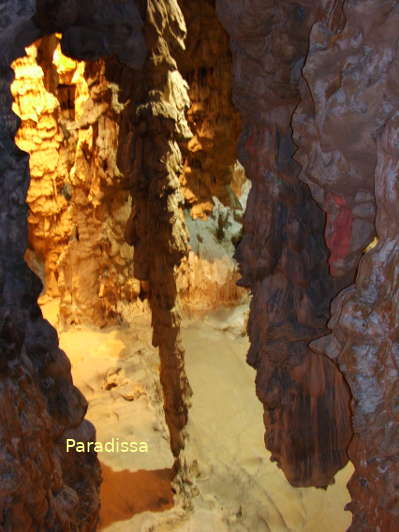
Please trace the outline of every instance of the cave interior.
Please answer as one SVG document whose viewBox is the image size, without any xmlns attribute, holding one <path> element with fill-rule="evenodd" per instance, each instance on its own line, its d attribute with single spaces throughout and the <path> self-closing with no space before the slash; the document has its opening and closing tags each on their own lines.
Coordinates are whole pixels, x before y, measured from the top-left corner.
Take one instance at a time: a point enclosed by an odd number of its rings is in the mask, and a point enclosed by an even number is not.
<svg viewBox="0 0 399 532">
<path fill-rule="evenodd" d="M 5 0 L 0 6 L 0 149 L 0 238 L 0 401 L 0 529 L 6 531 L 136 531 L 260 532 L 264 531 L 395 532 L 399 529 L 399 360 L 396 266 L 399 241 L 396 227 L 399 174 L 398 2 L 394 0 L 297 0 L 197 0 L 63 0 Z"/>
</svg>

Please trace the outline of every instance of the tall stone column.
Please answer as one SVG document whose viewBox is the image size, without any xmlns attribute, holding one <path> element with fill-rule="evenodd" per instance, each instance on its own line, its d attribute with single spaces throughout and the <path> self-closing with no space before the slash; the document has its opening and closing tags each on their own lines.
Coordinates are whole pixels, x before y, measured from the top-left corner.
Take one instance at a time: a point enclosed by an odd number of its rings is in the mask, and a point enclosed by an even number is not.
<svg viewBox="0 0 399 532">
<path fill-rule="evenodd" d="M 184 428 L 187 422 L 189 399 L 191 392 L 184 369 L 184 354 L 180 334 L 181 314 L 176 285 L 177 269 L 181 260 L 187 253 L 187 236 L 182 209 L 183 198 L 181 193 L 179 179 L 183 166 L 179 144 L 191 137 L 185 114 L 189 106 L 188 87 L 177 69 L 175 53 L 183 50 L 186 31 L 185 23 L 178 2 L 171 0 L 154 1 L 150 0 L 143 12 L 145 16 L 145 35 L 149 52 L 147 60 L 141 72 L 137 73 L 124 69 L 111 61 L 108 67 L 109 78 L 117 81 L 121 88 L 121 98 L 130 102 L 122 114 L 120 130 L 120 144 L 118 166 L 129 179 L 133 205 L 133 211 L 127 231 L 127 239 L 134 247 L 134 276 L 149 285 L 148 296 L 152 312 L 153 344 L 159 347 L 160 359 L 160 377 L 163 388 L 165 414 L 170 433 L 172 452 L 177 457 L 184 446 Z"/>
</svg>

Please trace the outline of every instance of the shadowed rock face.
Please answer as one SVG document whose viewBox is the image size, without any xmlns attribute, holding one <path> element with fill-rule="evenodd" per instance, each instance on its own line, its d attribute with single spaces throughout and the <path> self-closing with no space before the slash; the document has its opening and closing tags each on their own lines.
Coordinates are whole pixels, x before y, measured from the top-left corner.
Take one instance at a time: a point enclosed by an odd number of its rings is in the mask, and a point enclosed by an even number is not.
<svg viewBox="0 0 399 532">
<path fill-rule="evenodd" d="M 34 22 L 34 2 L 9 0 L 0 5 L 0 67 L 1 71 L 0 92 L 0 146 L 1 150 L 0 211 L 1 226 L 0 241 L 0 337 L 1 347 L 0 370 L 0 396 L 2 408 L 0 418 L 0 528 L 6 530 L 96 530 L 99 505 L 98 494 L 100 475 L 97 459 L 94 453 L 65 453 L 65 441 L 67 437 L 85 441 L 95 439 L 94 429 L 84 418 L 87 407 L 86 401 L 72 383 L 69 360 L 59 348 L 56 331 L 43 318 L 36 300 L 41 290 L 41 283 L 25 264 L 24 255 L 27 244 L 27 208 L 25 200 L 29 182 L 28 157 L 13 142 L 19 123 L 11 108 L 13 100 L 9 89 L 14 77 L 9 64 L 17 57 L 24 54 L 24 47 L 45 33 L 67 29 L 66 49 L 81 56 L 87 55 L 86 39 L 76 33 L 75 21 L 86 32 L 101 32 L 108 50 L 118 53 L 119 40 L 115 38 L 126 8 L 135 11 L 134 3 L 107 2 L 108 9 L 103 12 L 108 18 L 109 28 L 94 19 L 87 25 L 79 3 L 78 13 L 63 9 L 68 3 L 55 3 L 56 26 L 51 21 L 54 11 L 47 2 L 38 2 L 38 11 Z M 133 36 L 129 52 L 132 58 L 131 65 L 141 65 L 143 61 L 143 37 Z M 137 15 L 128 31 L 140 31 Z"/>
<path fill-rule="evenodd" d="M 142 20 L 134 0 L 130 0 L 122 2 L 117 0 L 112 1 L 104 0 L 72 0 L 60 2 L 56 0 L 37 0 L 37 13 L 34 20 L 44 34 L 60 32 L 63 34 L 61 45 L 64 54 L 79 60 L 95 60 L 115 53 L 121 61 L 132 68 L 141 68 L 144 64 L 146 53 L 146 47 L 142 31 Z"/>
<path fill-rule="evenodd" d="M 317 483 L 334 471 L 322 471 L 321 463 L 340 463 L 350 439 L 348 392 L 337 367 L 327 364 L 326 355 L 339 367 L 350 388 L 353 430 L 349 453 L 356 470 L 350 484 L 353 518 L 351 530 L 396 530 L 399 524 L 398 463 L 398 369 L 396 353 L 397 325 L 395 319 L 397 240 L 396 232 L 398 103 L 396 47 L 399 9 L 396 2 L 331 1 L 290 3 L 260 2 L 255 0 L 233 3 L 218 1 L 219 14 L 231 36 L 235 71 L 235 100 L 244 119 L 241 158 L 253 183 L 246 216 L 245 235 L 238 251 L 244 282 L 254 293 L 249 328 L 251 343 L 249 362 L 257 368 L 257 392 L 265 407 L 265 421 L 268 428 L 267 444 L 292 483 Z M 379 238 L 376 248 L 363 252 L 375 235 Z M 325 221 L 307 189 L 296 178 L 298 174 L 325 215 Z M 331 441 L 337 450 L 318 457 L 321 448 L 330 449 Z M 325 336 L 327 315 L 332 334 Z M 294 436 L 300 432 L 306 436 L 300 440 Z M 295 167 L 295 160 L 301 164 L 300 173 Z M 340 289 L 329 310 L 328 306 Z"/>
<path fill-rule="evenodd" d="M 354 515 L 351 530 L 358 532 L 373 530 L 392 531 L 399 528 L 399 484 L 398 445 L 399 439 L 398 396 L 399 391 L 397 345 L 398 328 L 396 302 L 397 296 L 398 228 L 397 212 L 398 192 L 398 106 L 399 102 L 397 48 L 399 13 L 397 1 L 365 2 L 346 1 L 343 8 L 337 4 L 336 17 L 342 23 L 334 25 L 324 16 L 312 29 L 302 88 L 302 102 L 295 114 L 293 125 L 299 150 L 296 156 L 303 166 L 301 178 L 308 183 L 316 200 L 327 214 L 326 241 L 330 251 L 330 269 L 336 277 L 358 269 L 355 283 L 339 294 L 332 304 L 329 324 L 332 334 L 312 344 L 312 348 L 337 361 L 351 389 L 354 437 L 349 448 L 349 455 L 356 469 L 349 485 L 352 501 L 349 506 Z M 378 241 L 377 246 L 363 253 L 365 247 L 376 234 Z"/>
<path fill-rule="evenodd" d="M 309 8 L 289 2 L 230 2 L 218 1 L 217 5 L 220 18 L 231 35 L 234 73 L 233 86 L 234 101 L 241 113 L 243 124 L 241 139 L 240 158 L 252 183 L 244 225 L 244 235 L 237 252 L 242 274 L 241 284 L 250 288 L 253 294 L 248 331 L 252 342 L 247 361 L 257 370 L 256 385 L 257 393 L 265 408 L 266 444 L 292 484 L 324 486 L 330 483 L 335 472 L 347 462 L 346 448 L 351 436 L 348 389 L 339 371 L 328 359 L 311 351 L 308 346 L 310 341 L 325 334 L 329 311 L 329 303 L 339 287 L 330 277 L 327 267 L 327 251 L 323 239 L 324 219 L 321 211 L 311 196 L 309 190 L 298 178 L 300 168 L 293 158 L 295 150 L 290 124 L 293 111 L 300 101 L 298 86 L 307 48 L 308 35 L 315 17 Z"/>
</svg>

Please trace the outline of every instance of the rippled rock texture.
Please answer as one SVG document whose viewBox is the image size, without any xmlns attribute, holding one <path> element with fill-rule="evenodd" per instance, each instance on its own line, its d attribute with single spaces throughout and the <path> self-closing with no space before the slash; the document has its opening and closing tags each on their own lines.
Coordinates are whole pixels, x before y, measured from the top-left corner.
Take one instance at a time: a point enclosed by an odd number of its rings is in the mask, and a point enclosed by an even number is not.
<svg viewBox="0 0 399 532">
<path fill-rule="evenodd" d="M 89 1 L 16 0 L 6 0 L 0 7 L 0 140 L 1 146 L 0 328 L 1 332 L 0 393 L 2 399 L 0 505 L 3 529 L 95 530 L 97 520 L 99 472 L 95 455 L 65 455 L 63 442 L 67 434 L 93 440 L 93 428 L 84 420 L 86 401 L 72 384 L 68 360 L 59 348 L 55 331 L 43 319 L 36 301 L 42 286 L 23 260 L 44 277 L 50 295 L 60 295 L 65 321 L 87 317 L 100 324 L 118 312 L 116 300 L 148 297 L 152 312 L 155 345 L 159 346 L 166 418 L 176 461 L 184 444 L 190 394 L 180 336 L 181 304 L 178 292 L 197 293 L 178 279 L 182 271 L 203 259 L 190 255 L 201 243 L 202 234 L 189 253 L 191 215 L 205 220 L 221 202 L 235 211 L 244 180 L 235 171 L 236 141 L 240 128 L 239 157 L 251 182 L 242 238 L 236 233 L 242 285 L 253 294 L 248 329 L 252 345 L 247 360 L 257 370 L 256 391 L 264 406 L 267 446 L 293 485 L 326 487 L 350 456 L 356 471 L 350 483 L 354 532 L 398 530 L 398 371 L 396 307 L 398 132 L 397 36 L 399 9 L 395 0 L 301 0 L 297 2 L 268 0 L 207 0 Z M 28 157 L 13 144 L 19 122 L 11 110 L 12 62 L 18 58 L 20 70 L 14 85 L 15 105 L 23 120 L 18 140 L 26 151 L 49 135 L 49 153 L 43 158 L 33 155 L 29 221 L 25 198 L 29 186 Z M 41 112 L 32 117 L 23 106 L 22 94 L 32 89 L 23 68 L 36 71 L 34 90 L 41 94 Z M 82 262 L 95 281 L 91 284 L 71 275 L 72 266 Z M 46 204 L 51 206 L 53 238 L 49 248 Z M 58 32 L 63 58 L 57 66 L 51 58 L 57 47 Z M 25 55 L 24 48 L 41 38 L 43 43 Z M 222 216 L 213 229 L 226 234 Z M 37 178 L 44 179 L 45 189 L 34 188 Z M 108 265 L 113 267 L 107 279 L 101 277 Z M 121 294 L 131 279 L 131 294 Z M 114 146 L 113 153 L 106 153 L 105 144 Z M 235 272 L 227 270 L 226 278 L 234 279 Z M 76 195 L 71 205 L 71 186 Z"/>
<path fill-rule="evenodd" d="M 240 142 L 240 158 L 252 183 L 244 223 L 244 234 L 237 252 L 242 274 L 241 284 L 250 288 L 253 295 L 248 330 L 252 344 L 247 361 L 257 369 L 256 388 L 265 410 L 266 444 L 292 484 L 325 486 L 330 483 L 334 475 L 347 461 L 346 449 L 351 436 L 348 388 L 333 362 L 309 349 L 309 342 L 325 333 L 330 301 L 338 288 L 328 273 L 326 248 L 323 238 L 323 216 L 308 189 L 298 178 L 300 168 L 293 158 L 295 147 L 292 139 L 291 116 L 300 99 L 298 85 L 307 49 L 308 34 L 314 19 L 310 11 L 290 2 L 235 2 L 234 6 L 227 2 L 218 1 L 218 12 L 232 39 L 234 77 L 233 81 L 234 101 L 241 113 L 243 126 Z"/>
<path fill-rule="evenodd" d="M 54 32 L 53 26 L 44 19 L 51 13 L 49 2 L 38 2 L 38 19 L 34 21 L 34 2 L 9 0 L 2 3 L 0 10 L 1 48 L 0 65 L 1 71 L 0 94 L 1 191 L 0 214 L 2 227 L 0 241 L 0 334 L 2 349 L 0 367 L 0 391 L 2 407 L 0 436 L 1 442 L 0 477 L 0 523 L 3 530 L 96 530 L 99 503 L 98 494 L 100 475 L 96 456 L 92 454 L 65 454 L 65 437 L 87 440 L 95 439 L 94 429 L 84 418 L 87 406 L 86 401 L 72 383 L 69 360 L 59 348 L 56 331 L 43 319 L 36 300 L 41 290 L 41 282 L 26 265 L 24 256 L 27 245 L 27 207 L 25 199 L 29 183 L 28 156 L 16 147 L 14 139 L 19 123 L 12 109 L 12 97 L 10 89 L 14 74 L 10 66 L 12 61 L 24 54 L 24 48 L 45 33 Z M 73 28 L 78 19 L 69 19 L 71 11 L 60 8 L 57 17 L 57 30 Z M 117 49 L 113 33 L 101 27 L 102 40 Z M 117 34 L 121 21 L 120 16 L 128 6 L 113 2 L 106 2 L 118 7 L 119 18 L 114 20 L 114 30 Z M 145 52 L 143 46 L 139 51 L 133 46 L 123 48 L 131 52 L 136 49 L 137 64 L 142 62 Z M 75 51 L 78 56 L 85 56 L 87 51 L 78 39 Z M 130 31 L 140 32 L 140 24 L 132 24 Z M 76 7 L 76 14 L 80 8 L 78 2 L 67 2 Z M 85 22 L 81 19 L 79 28 L 85 32 Z M 90 31 L 99 32 L 93 20 Z M 133 3 L 129 7 L 137 12 Z"/>
<path fill-rule="evenodd" d="M 397 414 L 398 372 L 395 343 L 398 329 L 395 321 L 396 259 L 396 222 L 394 205 L 397 197 L 397 110 L 398 106 L 396 46 L 398 21 L 397 2 L 322 1 L 318 3 L 262 2 L 248 0 L 233 4 L 218 0 L 219 15 L 231 35 L 234 64 L 234 98 L 244 120 L 240 157 L 253 183 L 239 253 L 243 280 L 254 292 L 249 328 L 251 343 L 249 362 L 257 368 L 257 392 L 265 406 L 266 442 L 291 482 L 320 485 L 331 477 L 335 469 L 345 462 L 346 448 L 356 470 L 349 487 L 353 498 L 350 508 L 354 515 L 351 531 L 396 530 L 399 522 L 398 465 L 398 419 Z M 326 336 L 326 320 L 330 314 L 330 334 Z M 352 396 L 350 417 L 348 385 Z"/>
<path fill-rule="evenodd" d="M 342 276 L 356 270 L 356 281 L 334 300 L 329 324 L 332 334 L 315 343 L 313 347 L 337 362 L 351 388 L 354 437 L 349 448 L 349 455 L 356 469 L 349 485 L 352 501 L 350 508 L 354 515 L 351 528 L 354 532 L 371 530 L 392 531 L 399 528 L 399 424 L 398 411 L 399 373 L 397 353 L 398 324 L 396 316 L 398 247 L 396 206 L 398 199 L 398 106 L 399 102 L 397 48 L 399 9 L 397 3 L 391 1 L 362 3 L 348 1 L 342 6 L 337 2 L 334 19 L 323 16 L 312 29 L 302 88 L 302 102 L 294 117 L 295 138 L 299 148 L 297 158 L 303 166 L 301 177 L 308 184 L 327 217 L 325 237 L 330 253 L 329 263 L 333 275 Z M 368 246 L 375 235 L 378 239 Z"/>
</svg>

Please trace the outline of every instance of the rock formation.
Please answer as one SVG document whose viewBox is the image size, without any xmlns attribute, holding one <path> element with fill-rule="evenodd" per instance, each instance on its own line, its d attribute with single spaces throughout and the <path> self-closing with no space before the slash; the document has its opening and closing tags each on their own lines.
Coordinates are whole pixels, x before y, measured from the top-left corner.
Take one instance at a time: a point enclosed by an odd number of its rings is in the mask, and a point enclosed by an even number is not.
<svg viewBox="0 0 399 532">
<path fill-rule="evenodd" d="M 227 206 L 235 207 L 235 198 L 240 195 L 243 182 L 239 172 L 235 171 L 236 156 L 236 146 L 240 128 L 239 114 L 232 104 L 231 94 L 232 84 L 232 64 L 228 35 L 224 30 L 215 12 L 215 1 L 206 0 L 199 2 L 181 2 L 182 10 L 187 27 L 187 34 L 184 51 L 178 55 L 178 69 L 189 85 L 190 106 L 187 113 L 188 122 L 193 134 L 183 149 L 184 166 L 181 178 L 185 200 L 191 207 L 191 212 L 194 218 L 204 218 L 212 212 L 214 195 Z"/>
<path fill-rule="evenodd" d="M 28 156 L 16 147 L 14 140 L 19 124 L 17 117 L 12 111 L 12 97 L 10 89 L 14 74 L 10 66 L 12 61 L 25 54 L 23 49 L 43 34 L 70 28 L 77 19 L 70 20 L 71 10 L 59 10 L 54 28 L 50 19 L 54 11 L 48 2 L 38 2 L 38 17 L 34 23 L 34 2 L 9 0 L 2 3 L 0 20 L 1 34 L 1 93 L 0 140 L 2 148 L 1 211 L 2 227 L 0 243 L 0 285 L 1 295 L 0 316 L 2 348 L 0 393 L 2 400 L 1 441 L 1 527 L 7 530 L 95 530 L 99 508 L 98 492 L 100 477 L 96 456 L 92 453 L 82 455 L 65 453 L 65 438 L 69 436 L 84 440 L 94 440 L 94 428 L 83 419 L 87 408 L 86 401 L 72 383 L 69 361 L 58 346 L 57 334 L 42 317 L 37 301 L 41 288 L 40 281 L 25 264 L 24 256 L 27 245 L 27 208 L 25 200 L 29 182 Z M 101 27 L 102 40 L 113 45 L 111 50 L 118 51 L 112 33 Z M 118 5 L 118 16 L 115 20 L 114 31 L 117 35 L 121 25 L 121 16 L 128 5 Z M 135 51 L 142 41 L 135 35 L 131 49 L 124 42 L 124 51 Z M 135 67 L 143 60 L 144 52 L 143 46 L 135 56 Z M 137 17 L 132 26 L 126 25 L 133 32 L 140 31 Z M 76 47 L 77 55 L 84 56 L 87 51 L 86 44 L 81 55 Z M 71 7 L 78 8 L 78 3 L 70 2 Z M 129 4 L 136 14 L 134 4 Z M 92 32 L 96 33 L 94 21 Z M 110 15 L 106 9 L 103 14 Z"/>
<path fill-rule="evenodd" d="M 398 460 L 398 369 L 396 307 L 398 111 L 396 44 L 399 11 L 395 0 L 301 0 L 297 2 L 268 0 L 159 0 L 95 1 L 7 0 L 0 6 L 0 137 L 1 149 L 0 327 L 2 345 L 0 387 L 2 402 L 0 480 L 0 527 L 9 530 L 94 530 L 97 524 L 99 471 L 95 454 L 65 453 L 64 438 L 94 439 L 94 429 L 85 419 L 86 401 L 72 383 L 69 361 L 59 348 L 56 331 L 43 319 L 37 300 L 43 286 L 24 261 L 43 279 L 47 297 L 59 297 L 64 325 L 85 322 L 102 326 L 122 317 L 126 305 L 147 299 L 152 310 L 153 344 L 159 347 L 165 414 L 177 471 L 184 442 L 190 397 L 180 333 L 182 302 L 203 301 L 204 290 L 227 303 L 239 300 L 245 287 L 251 291 L 249 363 L 257 370 L 256 391 L 263 404 L 267 446 L 293 486 L 327 486 L 350 457 L 356 469 L 350 484 L 353 531 L 394 531 L 399 527 Z M 233 262 L 219 266 L 217 251 L 238 244 L 241 289 L 231 287 L 238 276 Z M 241 235 L 239 198 L 247 174 L 252 183 Z M 214 256 L 201 252 L 204 236 L 214 244 Z M 237 154 L 246 171 L 237 173 Z M 31 153 L 29 186 L 28 156 L 15 146 Z"/>
<path fill-rule="evenodd" d="M 349 448 L 349 455 L 355 467 L 355 473 L 348 485 L 353 499 L 350 508 L 354 515 L 351 530 L 358 532 L 371 530 L 392 531 L 399 527 L 398 442 L 398 363 L 396 351 L 397 326 L 395 317 L 397 244 L 395 205 L 397 201 L 398 159 L 398 101 L 396 45 L 399 11 L 397 3 L 371 1 L 363 4 L 348 1 L 336 3 L 334 11 L 326 11 L 312 29 L 302 88 L 302 102 L 294 117 L 294 131 L 299 150 L 296 156 L 302 165 L 301 179 L 308 183 L 315 198 L 326 214 L 325 240 L 330 252 L 329 262 L 332 275 L 339 277 L 356 272 L 356 281 L 334 300 L 328 325 L 333 333 L 312 344 L 314 350 L 325 354 L 337 362 L 351 389 L 354 437 Z M 378 243 L 372 241 L 376 234 Z"/>
<path fill-rule="evenodd" d="M 45 291 L 42 299 L 60 297 L 60 317 L 64 325 L 87 323 L 103 326 L 110 323 L 121 314 L 121 302 L 136 302 L 141 291 L 140 282 L 132 277 L 133 250 L 125 241 L 124 232 L 131 210 L 131 203 L 125 182 L 116 165 L 116 148 L 119 130 L 117 118 L 120 111 L 116 88 L 107 82 L 104 75 L 104 62 L 100 60 L 88 64 L 70 59 L 62 54 L 58 38 L 52 35 L 29 47 L 27 56 L 19 59 L 13 65 L 17 75 L 12 87 L 15 102 L 14 110 L 23 119 L 15 141 L 19 147 L 30 154 L 31 182 L 27 199 L 29 207 L 29 246 L 26 257 L 31 267 L 41 276 Z"/>
<path fill-rule="evenodd" d="M 150 52 L 143 70 L 136 74 L 111 60 L 107 61 L 107 77 L 121 88 L 121 101 L 127 108 L 121 113 L 118 166 L 129 181 L 133 207 L 126 234 L 128 242 L 134 247 L 134 276 L 147 286 L 154 332 L 154 345 L 159 346 L 161 365 L 161 381 L 164 392 L 166 420 L 170 431 L 172 451 L 177 457 L 184 444 L 184 428 L 187 422 L 190 388 L 185 375 L 183 350 L 180 338 L 181 294 L 184 298 L 184 289 L 179 281 L 187 263 L 191 266 L 183 209 L 189 205 L 194 216 L 206 216 L 213 208 L 213 196 L 219 197 L 228 204 L 234 204 L 245 180 L 242 173 L 235 171 L 235 141 L 238 130 L 238 117 L 229 100 L 231 59 L 227 44 L 227 38 L 216 16 L 214 4 L 210 1 L 206 14 L 189 4 L 171 0 L 149 1 L 142 14 L 145 19 L 145 34 Z M 221 56 L 205 57 L 210 53 L 209 40 L 198 34 L 188 38 L 186 18 L 198 30 L 198 19 L 209 25 L 216 37 L 215 43 Z M 205 86 L 209 78 L 220 94 L 211 94 Z M 229 272 L 225 283 L 228 287 L 235 274 L 234 267 Z M 188 85 L 182 74 L 187 74 Z"/>
<path fill-rule="evenodd" d="M 243 281 L 254 293 L 249 328 L 252 344 L 248 360 L 258 369 L 257 390 L 266 407 L 267 443 L 291 480 L 318 482 L 317 465 L 313 476 L 311 463 L 317 464 L 317 439 L 324 447 L 331 436 L 339 450 L 333 460 L 342 460 L 350 437 L 348 395 L 342 377 L 334 366 L 327 363 L 327 356 L 339 367 L 350 389 L 353 435 L 348 451 L 356 471 L 350 483 L 354 517 L 351 530 L 396 530 L 399 522 L 398 509 L 395 393 L 399 377 L 395 357 L 394 309 L 386 303 L 394 299 L 395 220 L 386 216 L 395 201 L 397 108 L 395 52 L 392 45 L 397 25 L 397 2 L 368 2 L 364 4 L 349 0 L 344 2 L 267 3 L 254 1 L 235 3 L 218 2 L 219 13 L 232 37 L 235 75 L 235 100 L 244 118 L 240 156 L 254 185 L 249 199 L 243 240 L 239 250 Z M 309 426 L 309 432 L 322 430 L 326 438 L 311 437 L 304 442 L 283 442 L 301 430 L 294 422 L 302 410 L 301 427 Z M 302 328 L 300 340 L 311 341 L 313 335 L 320 338 L 310 343 L 303 372 L 300 352 L 291 342 Z M 294 176 L 298 177 L 309 186 L 314 199 L 326 214 L 326 225 L 307 191 Z M 318 395 L 320 408 L 310 419 L 306 396 L 310 391 L 311 405 Z M 343 287 L 331 306 L 330 335 L 325 335 L 325 321 L 330 300 Z M 282 412 L 296 409 L 293 382 L 302 404 L 292 418 Z M 297 450 L 303 450 L 308 469 L 302 470 L 295 456 Z M 327 257 L 321 237 L 323 229 L 330 274 L 335 280 L 329 279 L 324 265 Z M 268 199 L 269 205 L 261 230 L 259 214 Z M 262 336 L 259 318 L 264 312 L 267 336 Z M 303 245 L 292 237 L 300 223 Z M 322 377 L 323 373 L 337 379 L 335 385 Z M 313 325 L 314 333 L 298 326 Z M 321 420 L 331 419 L 322 427 L 314 418 Z M 255 243 L 261 243 L 260 252 L 254 253 Z M 288 422 L 280 439 L 284 417 Z M 302 299 L 294 288 L 299 282 Z M 294 315 L 295 301 L 302 301 Z M 322 413 L 322 403 L 331 411 Z M 303 168 L 295 168 L 295 159 Z"/>
<path fill-rule="evenodd" d="M 218 1 L 218 14 L 232 37 L 234 79 L 233 84 L 234 101 L 241 113 L 243 123 L 240 144 L 240 158 L 252 183 L 244 223 L 244 234 L 238 249 L 238 257 L 242 274 L 240 284 L 249 287 L 253 295 L 248 329 L 251 342 L 248 360 L 257 370 L 257 393 L 265 408 L 266 444 L 292 484 L 326 486 L 347 460 L 346 449 L 351 436 L 348 390 L 341 374 L 328 359 L 311 351 L 308 346 L 309 342 L 325 334 L 330 301 L 337 289 L 327 270 L 327 253 L 323 238 L 323 216 L 307 189 L 298 179 L 299 167 L 292 157 L 295 150 L 290 123 L 292 114 L 299 101 L 298 83 L 307 49 L 307 38 L 314 17 L 308 10 L 288 2 L 237 2 L 232 5 L 227 2 Z"/>
<path fill-rule="evenodd" d="M 16 74 L 12 89 L 15 111 L 22 120 L 16 139 L 17 146 L 30 154 L 31 181 L 27 199 L 29 207 L 29 247 L 26 253 L 28 264 L 40 277 L 44 285 L 41 303 L 52 298 L 60 298 L 60 322 L 64 326 L 84 324 L 104 326 L 144 309 L 140 299 L 146 296 L 146 285 L 134 277 L 132 267 L 134 248 L 126 242 L 125 229 L 132 212 L 132 203 L 129 191 L 128 171 L 122 175 L 116 163 L 116 153 L 120 144 L 125 150 L 123 138 L 119 139 L 119 119 L 124 106 L 118 102 L 119 87 L 105 79 L 103 59 L 88 63 L 71 59 L 62 54 L 59 36 L 52 35 L 41 39 L 27 49 L 27 55 L 16 60 L 12 66 Z M 197 248 L 195 235 L 188 258 L 179 270 L 181 282 L 178 289 L 186 309 L 206 309 L 222 303 L 231 304 L 239 300 L 245 290 L 236 286 L 238 278 L 231 241 L 226 243 L 229 249 L 220 248 L 224 257 L 222 262 L 205 250 L 207 246 L 214 247 L 226 237 L 238 238 L 243 207 L 238 198 L 246 178 L 241 166 L 231 163 L 235 148 L 234 129 L 226 127 L 229 138 L 220 137 L 229 145 L 228 158 L 219 144 L 219 134 L 214 132 L 216 146 L 209 144 L 208 151 L 200 149 L 195 152 L 197 157 L 204 157 L 211 150 L 208 163 L 211 175 L 199 167 L 196 182 L 201 189 L 212 174 L 212 183 L 197 197 L 188 186 L 186 177 L 189 167 L 184 165 L 181 177 L 186 206 L 191 206 L 191 215 L 203 217 L 210 208 L 210 220 L 215 219 L 215 240 Z M 202 109 L 205 125 L 201 122 L 196 123 L 204 135 L 211 134 L 213 122 L 225 123 L 224 115 L 220 118 L 214 113 L 223 111 L 220 101 L 231 105 L 227 90 L 230 85 L 227 79 L 221 96 L 218 91 L 205 94 L 196 85 L 198 94 L 203 97 Z M 231 64 L 223 61 L 225 77 L 215 76 L 215 80 L 224 80 L 231 70 Z M 225 183 L 219 175 L 223 170 L 228 179 Z M 230 206 L 225 208 L 219 203 L 223 200 Z M 237 221 L 229 215 L 234 211 Z M 235 233 L 228 229 L 233 224 Z M 217 94 L 215 101 L 210 97 Z"/>
</svg>

